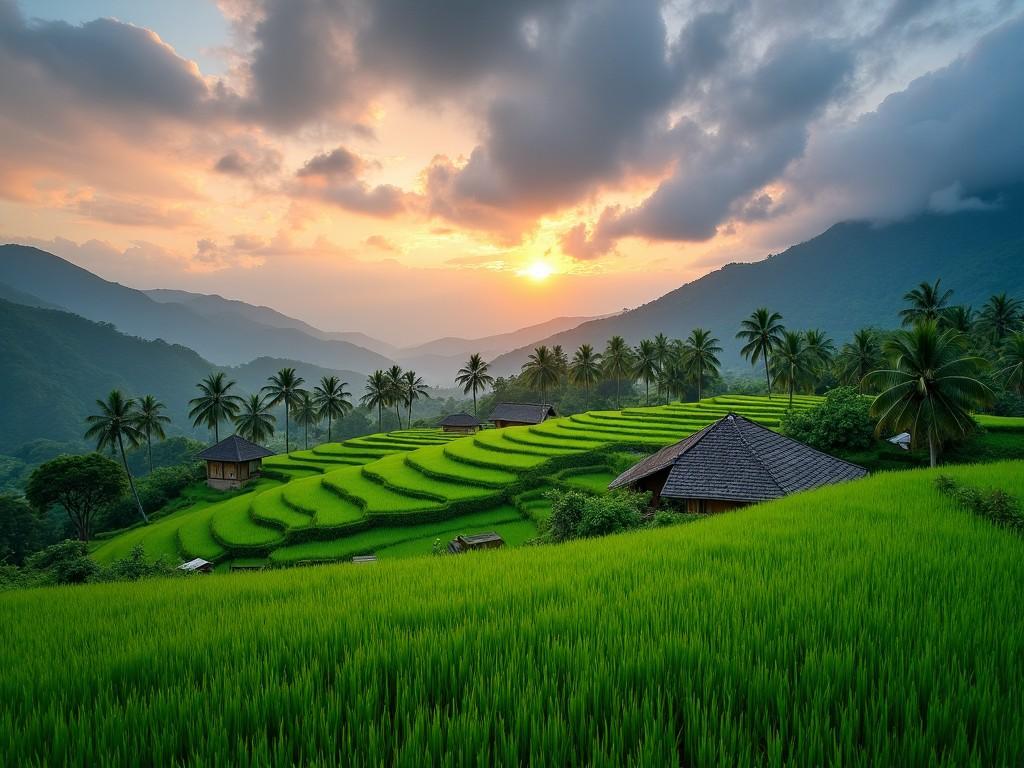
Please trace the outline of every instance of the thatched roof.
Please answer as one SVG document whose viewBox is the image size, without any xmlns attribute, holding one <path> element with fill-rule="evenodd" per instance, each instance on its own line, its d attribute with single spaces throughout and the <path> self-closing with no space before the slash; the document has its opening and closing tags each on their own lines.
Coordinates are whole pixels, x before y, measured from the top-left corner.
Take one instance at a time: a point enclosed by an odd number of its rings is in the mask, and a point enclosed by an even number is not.
<svg viewBox="0 0 1024 768">
<path fill-rule="evenodd" d="M 507 421 L 531 424 L 539 424 L 547 418 L 556 416 L 554 408 L 550 405 L 527 403 L 498 403 L 488 418 L 489 421 Z"/>
<path fill-rule="evenodd" d="M 198 458 L 204 460 L 235 462 L 243 462 L 266 457 L 274 455 L 273 452 L 259 445 L 249 441 L 237 435 L 232 435 L 211 446 L 200 452 Z"/>
<path fill-rule="evenodd" d="M 467 413 L 457 413 L 446 416 L 438 422 L 438 426 L 445 427 L 471 427 L 480 426 L 481 422 L 475 417 Z"/>
<path fill-rule="evenodd" d="M 795 492 L 865 476 L 868 472 L 861 467 L 831 456 L 768 429 L 736 414 L 730 414 L 687 438 L 654 454 L 620 475 L 609 487 L 614 488 L 625 486 L 666 469 L 668 473 L 661 492 L 662 497 L 684 499 L 709 499 L 754 502 L 778 498 Z"/>
</svg>

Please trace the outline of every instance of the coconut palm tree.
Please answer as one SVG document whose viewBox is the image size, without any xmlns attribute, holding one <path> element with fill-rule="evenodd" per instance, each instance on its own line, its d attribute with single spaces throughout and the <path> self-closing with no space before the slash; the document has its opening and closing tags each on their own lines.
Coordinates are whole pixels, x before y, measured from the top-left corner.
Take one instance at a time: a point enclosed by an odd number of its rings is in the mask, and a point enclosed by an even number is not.
<svg viewBox="0 0 1024 768">
<path fill-rule="evenodd" d="M 402 425 L 400 413 L 400 407 L 405 401 L 405 383 L 403 377 L 403 371 L 399 365 L 394 365 L 385 372 L 388 383 L 388 398 L 387 403 L 395 407 L 399 430 L 402 429 Z"/>
<path fill-rule="evenodd" d="M 219 425 L 221 421 L 233 419 L 238 412 L 242 399 L 231 391 L 237 382 L 228 380 L 223 372 L 217 372 L 209 375 L 197 385 L 201 392 L 200 396 L 189 401 L 190 408 L 189 417 L 194 419 L 193 426 L 197 427 L 202 424 L 215 432 L 215 443 L 219 441 Z"/>
<path fill-rule="evenodd" d="M 255 443 L 263 444 L 273 436 L 275 429 L 276 419 L 270 411 L 271 407 L 266 398 L 258 394 L 251 394 L 243 403 L 239 413 L 234 418 L 234 422 L 237 433 L 244 438 Z"/>
<path fill-rule="evenodd" d="M 634 376 L 644 381 L 645 385 L 645 405 L 650 406 L 649 397 L 650 382 L 657 379 L 660 369 L 657 360 L 657 350 L 652 340 L 644 339 L 638 345 L 634 354 Z"/>
<path fill-rule="evenodd" d="M 286 453 L 290 453 L 290 432 L 289 423 L 290 411 L 297 406 L 303 393 L 302 386 L 305 382 L 303 378 L 298 376 L 294 368 L 286 367 L 281 369 L 274 375 L 268 378 L 269 383 L 260 390 L 268 395 L 268 405 L 272 407 L 283 402 L 285 410 L 285 421 Z"/>
<path fill-rule="evenodd" d="M 852 341 L 844 344 L 836 358 L 836 370 L 838 378 L 841 382 L 862 388 L 865 377 L 872 371 L 880 367 L 884 361 L 881 342 L 877 333 L 869 327 L 856 331 Z"/>
<path fill-rule="evenodd" d="M 162 413 L 165 408 L 164 404 L 151 395 L 146 395 L 139 401 L 136 425 L 145 436 L 147 448 L 148 467 L 151 474 L 153 470 L 152 450 L 151 445 L 153 436 L 160 440 L 167 439 L 163 424 L 170 423 L 170 418 Z"/>
<path fill-rule="evenodd" d="M 463 387 L 464 395 L 472 392 L 474 407 L 474 416 L 477 416 L 477 392 L 493 385 L 494 379 L 488 372 L 489 364 L 483 360 L 479 353 L 473 353 L 467 362 L 457 373 L 455 380 L 456 384 Z"/>
<path fill-rule="evenodd" d="M 332 442 L 332 425 L 334 420 L 340 420 L 352 410 L 351 395 L 346 389 L 348 382 L 340 382 L 338 376 L 323 376 L 319 384 L 314 387 L 314 401 L 321 419 L 327 418 L 328 424 L 328 442 Z"/>
<path fill-rule="evenodd" d="M 616 408 L 621 408 L 620 395 L 621 378 L 632 376 L 634 368 L 633 352 L 622 336 L 616 335 L 607 341 L 602 357 L 603 372 L 606 377 L 614 379 L 616 384 Z"/>
<path fill-rule="evenodd" d="M 952 290 L 941 290 L 941 279 L 937 279 L 934 284 L 923 282 L 916 288 L 906 293 L 903 298 L 910 306 L 900 311 L 903 326 L 912 326 L 923 321 L 938 322 L 947 308 L 948 303 L 953 294 Z"/>
<path fill-rule="evenodd" d="M 935 321 L 925 321 L 906 331 L 901 331 L 886 344 L 886 353 L 893 361 L 892 368 L 876 370 L 868 374 L 867 381 L 882 390 L 871 405 L 871 413 L 879 419 L 876 434 L 887 428 L 911 433 L 913 444 L 919 444 L 922 439 L 928 444 L 930 465 L 936 466 L 938 453 L 944 440 L 965 435 L 976 427 L 969 410 L 992 400 L 991 389 L 974 377 L 985 362 L 979 357 L 964 354 L 958 333 L 953 330 L 940 331 Z"/>
<path fill-rule="evenodd" d="M 741 349 L 741 355 L 754 366 L 759 360 L 763 360 L 769 399 L 771 399 L 772 387 L 770 367 L 773 348 L 780 342 L 785 328 L 782 322 L 782 315 L 762 307 L 755 310 L 749 317 L 741 322 L 736 338 L 747 342 Z"/>
<path fill-rule="evenodd" d="M 789 398 L 789 405 L 791 409 L 795 391 L 814 381 L 817 359 L 809 350 L 802 332 L 783 331 L 782 339 L 776 344 L 772 358 L 772 374 L 776 382 L 780 383 L 786 388 Z"/>
<path fill-rule="evenodd" d="M 591 389 L 601 378 L 601 355 L 595 352 L 590 344 L 582 344 L 576 351 L 572 360 L 568 367 L 568 374 L 569 380 L 573 385 L 585 387 L 586 406 L 589 410 Z"/>
<path fill-rule="evenodd" d="M 552 348 L 552 353 L 556 360 L 560 370 L 560 374 L 564 376 L 567 372 L 569 363 L 568 355 L 564 352 L 562 345 L 554 345 Z"/>
<path fill-rule="evenodd" d="M 975 323 L 975 312 L 970 306 L 958 305 L 954 305 L 946 309 L 942 314 L 939 320 L 939 324 L 941 329 L 953 328 L 962 334 L 968 334 L 973 330 Z"/>
<path fill-rule="evenodd" d="M 295 420 L 297 424 L 303 427 L 304 431 L 304 447 L 307 451 L 309 447 L 308 440 L 308 435 L 309 427 L 314 427 L 320 423 L 321 419 L 319 411 L 311 394 L 307 391 L 301 391 L 294 409 Z"/>
<path fill-rule="evenodd" d="M 1006 386 L 1020 395 L 1024 395 L 1024 332 L 1017 332 L 1009 335 L 1003 345 L 1000 361 L 1003 366 L 998 373 L 1006 378 Z"/>
<path fill-rule="evenodd" d="M 718 377 L 720 364 L 717 354 L 722 352 L 718 339 L 712 336 L 711 331 L 703 328 L 695 328 L 684 343 L 682 349 L 681 364 L 687 375 L 695 380 L 697 384 L 697 398 L 698 402 L 702 399 L 704 375 L 709 374 L 713 377 Z"/>
<path fill-rule="evenodd" d="M 528 386 L 537 387 L 541 390 L 541 397 L 543 405 L 547 403 L 546 395 L 548 387 L 558 385 L 562 371 L 560 362 L 554 351 L 545 345 L 540 345 L 530 354 L 526 363 L 522 367 L 523 379 Z"/>
<path fill-rule="evenodd" d="M 1021 329 L 1023 313 L 1021 300 L 1008 297 L 1006 293 L 1001 293 L 990 297 L 981 310 L 979 318 L 979 326 L 987 333 L 997 345 L 1001 345 L 1008 335 Z"/>
<path fill-rule="evenodd" d="M 421 377 L 416 374 L 413 370 L 409 370 L 404 373 L 403 378 L 405 401 L 408 410 L 407 417 L 407 425 L 411 428 L 411 419 L 413 403 L 420 398 L 430 399 L 429 389 Z"/>
<path fill-rule="evenodd" d="M 143 434 L 138 425 L 138 413 L 135 400 L 125 397 L 119 390 L 115 389 L 108 394 L 106 401 L 96 400 L 100 413 L 87 416 L 86 422 L 90 425 L 84 435 L 86 439 L 95 439 L 97 451 L 106 449 L 119 450 L 122 461 L 137 508 L 144 522 L 149 522 L 138 495 L 134 480 L 126 459 L 125 441 L 133 448 L 141 444 Z"/>
<path fill-rule="evenodd" d="M 670 355 L 670 343 L 668 337 L 663 333 L 659 333 L 654 337 L 655 357 L 659 371 L 663 372 L 669 361 Z M 663 376 L 659 374 L 657 382 L 657 395 L 660 403 L 661 400 Z"/>
<path fill-rule="evenodd" d="M 382 411 L 384 407 L 390 404 L 391 387 L 387 376 L 383 370 L 377 370 L 368 377 L 364 394 L 360 399 L 360 404 L 368 408 L 376 408 L 378 412 L 378 432 L 382 432 Z"/>
</svg>

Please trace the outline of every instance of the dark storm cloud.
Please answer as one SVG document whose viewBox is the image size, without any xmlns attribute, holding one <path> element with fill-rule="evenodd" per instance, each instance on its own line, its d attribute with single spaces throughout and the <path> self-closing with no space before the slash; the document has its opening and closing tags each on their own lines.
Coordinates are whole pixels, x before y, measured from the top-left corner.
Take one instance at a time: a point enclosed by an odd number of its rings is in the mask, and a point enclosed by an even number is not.
<svg viewBox="0 0 1024 768">
<path fill-rule="evenodd" d="M 315 199 L 353 212 L 376 217 L 389 217 L 402 212 L 418 201 L 418 197 L 390 184 L 371 186 L 360 178 L 361 174 L 373 165 L 344 147 L 338 147 L 332 151 L 319 154 L 311 158 L 296 172 L 296 183 L 292 189 L 300 196 Z"/>
<path fill-rule="evenodd" d="M 343 147 L 338 147 L 330 152 L 317 155 L 310 159 L 296 174 L 301 177 L 309 177 L 318 176 L 326 178 L 353 178 L 362 172 L 367 164 L 358 156 Z"/>
</svg>

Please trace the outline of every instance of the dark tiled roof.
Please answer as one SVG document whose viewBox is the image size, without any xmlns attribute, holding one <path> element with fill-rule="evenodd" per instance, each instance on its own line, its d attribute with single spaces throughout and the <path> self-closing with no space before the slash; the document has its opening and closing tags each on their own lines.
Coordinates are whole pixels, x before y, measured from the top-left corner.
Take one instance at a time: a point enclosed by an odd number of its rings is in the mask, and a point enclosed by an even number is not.
<svg viewBox="0 0 1024 768">
<path fill-rule="evenodd" d="M 669 455 L 676 454 L 661 494 L 667 498 L 715 499 L 752 502 L 778 498 L 795 492 L 865 476 L 866 469 L 823 453 L 792 439 L 782 436 L 739 415 L 730 414 L 700 432 L 646 460 L 615 480 L 611 488 L 628 483 L 652 473 L 656 468 L 620 482 L 644 464 L 664 453 L 661 469 Z"/>
<path fill-rule="evenodd" d="M 447 416 L 437 423 L 440 426 L 463 427 L 469 427 L 478 426 L 482 423 L 475 417 L 466 413 L 455 413 Z"/>
<path fill-rule="evenodd" d="M 681 454 L 687 450 L 705 434 L 714 425 L 712 424 L 691 435 L 679 442 L 663 448 L 635 465 L 621 474 L 609 486 L 610 490 L 628 485 L 658 472 L 672 465 Z"/>
<path fill-rule="evenodd" d="M 507 421 L 534 424 L 539 424 L 547 418 L 556 416 L 554 408 L 549 405 L 526 403 L 498 403 L 488 418 L 489 421 Z"/>
<path fill-rule="evenodd" d="M 237 435 L 232 435 L 199 453 L 198 458 L 205 460 L 236 462 L 242 462 L 272 456 L 273 452 L 259 445 L 244 439 Z"/>
</svg>

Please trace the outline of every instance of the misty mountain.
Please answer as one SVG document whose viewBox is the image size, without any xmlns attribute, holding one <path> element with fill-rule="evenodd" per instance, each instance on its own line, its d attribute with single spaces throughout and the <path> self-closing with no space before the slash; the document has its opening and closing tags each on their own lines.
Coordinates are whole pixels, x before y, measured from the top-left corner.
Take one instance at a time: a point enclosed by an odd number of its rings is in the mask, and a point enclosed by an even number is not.
<svg viewBox="0 0 1024 768">
<path fill-rule="evenodd" d="M 921 282 L 942 278 L 943 286 L 954 290 L 953 302 L 979 307 L 995 292 L 1024 296 L 1024 185 L 989 196 L 992 205 L 983 210 L 968 210 L 950 214 L 924 214 L 903 221 L 881 225 L 865 222 L 848 222 L 835 225 L 816 237 L 756 263 L 730 264 L 627 313 L 585 323 L 572 330 L 548 336 L 542 343 L 562 345 L 570 355 L 582 343 L 592 343 L 600 350 L 611 335 L 623 335 L 630 344 L 663 332 L 671 337 L 685 337 L 695 327 L 709 328 L 721 341 L 723 366 L 730 369 L 746 370 L 735 335 L 741 320 L 757 307 L 766 306 L 783 314 L 786 326 L 794 329 L 823 328 L 840 344 L 862 326 L 898 326 L 903 294 Z M 535 344 L 528 344 L 493 361 L 492 372 L 503 376 L 518 371 Z"/>
</svg>

